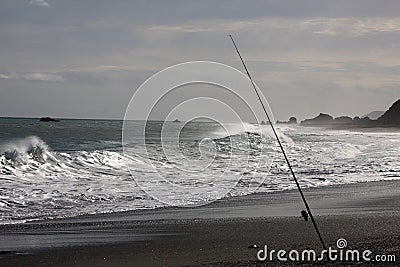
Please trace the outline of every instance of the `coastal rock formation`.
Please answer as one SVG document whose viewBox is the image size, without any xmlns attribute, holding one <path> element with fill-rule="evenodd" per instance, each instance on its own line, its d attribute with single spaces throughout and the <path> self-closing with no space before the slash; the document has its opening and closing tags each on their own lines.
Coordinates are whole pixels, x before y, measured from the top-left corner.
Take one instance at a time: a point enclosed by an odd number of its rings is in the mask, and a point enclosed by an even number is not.
<svg viewBox="0 0 400 267">
<path fill-rule="evenodd" d="M 365 126 L 370 125 L 374 124 L 372 123 L 376 123 L 376 121 L 372 120 L 368 117 L 369 116 L 361 118 L 357 116 L 353 118 L 353 124 L 358 126 L 367 125 Z"/>
<path fill-rule="evenodd" d="M 321 113 L 316 117 L 311 119 L 307 119 L 301 122 L 301 125 L 311 126 L 316 125 L 325 125 L 332 124 L 333 122 L 333 117 L 327 114 Z"/>
<path fill-rule="evenodd" d="M 294 117 L 290 117 L 289 121 L 279 121 L 278 119 L 277 123 L 280 124 L 297 124 L 297 119 Z"/>
<path fill-rule="evenodd" d="M 293 117 L 292 116 L 289 120 L 289 124 L 297 124 L 297 118 Z"/>
<path fill-rule="evenodd" d="M 361 118 L 357 116 L 353 118 L 353 119 L 347 116 L 343 116 L 333 119 L 333 117 L 327 114 L 320 113 L 317 117 L 311 119 L 307 119 L 301 122 L 301 125 L 306 126 L 332 126 L 341 128 L 354 127 L 370 128 L 375 127 L 400 127 L 400 98 L 381 116 L 376 120 L 370 118 L 367 114 Z M 372 118 L 374 114 L 375 116 L 380 111 L 377 111 L 369 113 Z"/>
<path fill-rule="evenodd" d="M 400 125 L 400 99 L 399 99 L 380 117 L 378 119 L 379 124 L 387 125 L 391 125 L 396 126 Z"/>
<path fill-rule="evenodd" d="M 340 116 L 342 117 L 338 117 L 334 119 L 334 123 L 337 124 L 345 124 L 352 123 L 353 121 L 353 120 L 351 117 L 347 116 Z"/>
</svg>

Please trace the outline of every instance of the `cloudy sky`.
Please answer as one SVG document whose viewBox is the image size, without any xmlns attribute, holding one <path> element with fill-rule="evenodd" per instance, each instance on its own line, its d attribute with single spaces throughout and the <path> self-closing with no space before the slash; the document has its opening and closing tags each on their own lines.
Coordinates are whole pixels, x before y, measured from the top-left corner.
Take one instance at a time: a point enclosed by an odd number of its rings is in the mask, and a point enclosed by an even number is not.
<svg viewBox="0 0 400 267">
<path fill-rule="evenodd" d="M 0 116 L 23 116 L 32 117 L 45 116 L 83 118 L 122 118 L 129 100 L 137 88 L 151 75 L 167 67 L 178 63 L 196 60 L 209 60 L 224 63 L 243 70 L 227 35 L 233 34 L 253 76 L 267 98 L 277 119 L 286 119 L 293 114 L 302 119 L 324 112 L 334 115 L 362 115 L 374 110 L 386 110 L 400 95 L 400 1 L 372 0 L 338 0 L 332 1 L 316 0 L 207 1 L 161 0 L 157 1 L 53 0 L 1 0 L 0 5 Z"/>
</svg>

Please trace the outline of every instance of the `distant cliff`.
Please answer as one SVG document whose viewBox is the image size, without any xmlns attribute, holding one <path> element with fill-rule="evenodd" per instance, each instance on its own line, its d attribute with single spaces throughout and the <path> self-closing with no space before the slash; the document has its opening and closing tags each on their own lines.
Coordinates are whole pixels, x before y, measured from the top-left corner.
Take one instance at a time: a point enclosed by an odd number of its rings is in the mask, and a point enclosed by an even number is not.
<svg viewBox="0 0 400 267">
<path fill-rule="evenodd" d="M 380 123 L 379 124 L 387 125 L 400 126 L 400 99 L 399 99 L 380 117 L 376 120 Z"/>
<path fill-rule="evenodd" d="M 372 120 L 375 120 L 382 116 L 385 112 L 386 111 L 373 111 L 369 113 L 362 116 L 361 118 L 365 118 L 367 117 Z"/>
<path fill-rule="evenodd" d="M 307 119 L 299 123 L 304 126 L 322 126 L 347 127 L 400 127 L 400 98 L 385 112 L 377 119 L 370 119 L 369 114 L 372 118 L 374 114 L 375 115 L 379 115 L 379 111 L 372 112 L 366 115 L 362 118 L 356 117 L 353 118 L 346 116 L 339 117 L 334 119 L 333 117 L 327 114 L 320 113 L 317 117 L 311 119 Z"/>
</svg>

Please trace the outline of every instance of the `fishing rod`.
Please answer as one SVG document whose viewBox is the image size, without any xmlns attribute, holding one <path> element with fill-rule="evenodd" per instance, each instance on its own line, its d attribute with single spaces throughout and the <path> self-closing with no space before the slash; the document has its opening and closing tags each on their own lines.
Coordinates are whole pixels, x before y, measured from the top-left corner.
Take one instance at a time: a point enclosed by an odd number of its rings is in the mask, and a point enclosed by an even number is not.
<svg viewBox="0 0 400 267">
<path fill-rule="evenodd" d="M 324 249 L 326 250 L 326 246 L 315 220 L 313 216 L 310 208 L 308 204 L 296 177 L 289 160 L 282 144 L 279 138 L 268 113 L 256 87 L 254 82 L 247 68 L 243 59 L 233 38 L 232 35 L 229 35 L 235 48 L 238 55 L 250 80 L 265 113 L 269 122 L 276 139 L 283 154 L 286 162 L 288 166 L 293 178 L 300 193 L 302 199 L 304 203 L 306 210 L 309 215 L 323 248 Z"/>
</svg>

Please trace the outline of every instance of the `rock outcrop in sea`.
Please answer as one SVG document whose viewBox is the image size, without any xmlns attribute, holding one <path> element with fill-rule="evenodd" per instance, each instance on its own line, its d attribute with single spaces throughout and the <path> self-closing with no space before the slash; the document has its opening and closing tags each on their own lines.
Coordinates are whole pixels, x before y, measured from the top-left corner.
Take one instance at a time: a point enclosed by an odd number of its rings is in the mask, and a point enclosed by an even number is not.
<svg viewBox="0 0 400 267">
<path fill-rule="evenodd" d="M 293 117 L 291 117 L 290 116 L 289 121 L 279 121 L 278 119 L 277 123 L 282 124 L 297 124 L 297 118 Z"/>
<path fill-rule="evenodd" d="M 41 116 L 40 121 L 47 122 L 59 122 L 60 120 L 49 117 L 42 117 Z"/>
</svg>

